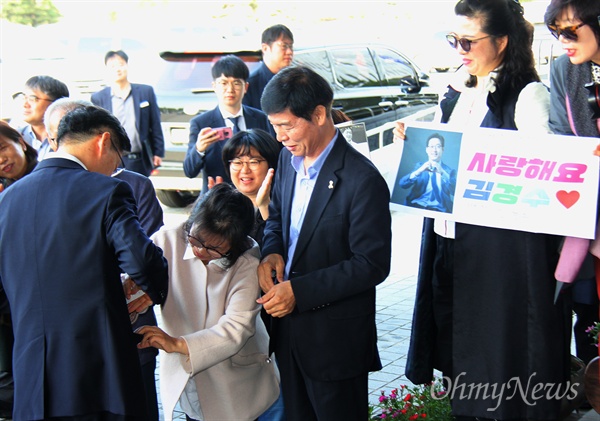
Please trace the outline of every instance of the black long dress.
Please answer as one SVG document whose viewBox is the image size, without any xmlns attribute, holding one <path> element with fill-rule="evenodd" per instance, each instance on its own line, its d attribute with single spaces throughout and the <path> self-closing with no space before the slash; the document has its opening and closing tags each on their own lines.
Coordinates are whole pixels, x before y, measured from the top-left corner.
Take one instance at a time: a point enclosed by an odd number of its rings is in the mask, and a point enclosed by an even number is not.
<svg viewBox="0 0 600 421">
<path fill-rule="evenodd" d="M 568 392 L 570 319 L 568 298 L 562 296 L 554 303 L 556 281 L 553 276 L 557 261 L 560 237 L 457 223 L 454 240 L 441 237 L 433 232 L 433 220 L 425 220 L 417 292 L 406 375 L 415 384 L 425 383 L 431 380 L 434 368 L 443 371 L 451 396 L 454 415 L 502 420 L 554 420 L 558 418 L 561 397 Z M 489 110 L 482 123 L 483 127 L 515 129 L 514 111 L 518 93 L 508 93 L 499 89 L 487 99 Z M 444 117 L 442 121 L 446 123 L 460 94 L 450 88 L 441 104 Z"/>
</svg>

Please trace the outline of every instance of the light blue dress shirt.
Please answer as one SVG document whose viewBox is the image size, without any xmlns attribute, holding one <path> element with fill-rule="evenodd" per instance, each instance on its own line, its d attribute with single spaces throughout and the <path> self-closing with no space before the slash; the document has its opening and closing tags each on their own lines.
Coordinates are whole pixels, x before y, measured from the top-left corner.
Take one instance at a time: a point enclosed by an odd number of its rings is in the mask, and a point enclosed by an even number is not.
<svg viewBox="0 0 600 421">
<path fill-rule="evenodd" d="M 285 280 L 289 280 L 290 271 L 291 265 L 304 219 L 318 175 L 334 144 L 337 139 L 339 131 L 336 132 L 333 138 L 312 165 L 304 172 L 304 157 L 291 156 L 291 165 L 297 173 L 295 183 L 294 194 L 292 201 L 288 251 L 288 258 L 285 268 Z"/>
</svg>

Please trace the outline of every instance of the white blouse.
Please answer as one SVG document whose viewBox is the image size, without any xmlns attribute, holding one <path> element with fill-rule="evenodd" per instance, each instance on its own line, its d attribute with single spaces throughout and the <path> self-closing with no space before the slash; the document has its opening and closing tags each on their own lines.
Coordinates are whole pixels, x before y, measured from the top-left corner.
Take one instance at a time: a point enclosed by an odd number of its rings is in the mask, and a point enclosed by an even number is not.
<svg viewBox="0 0 600 421">
<path fill-rule="evenodd" d="M 488 94 L 496 89 L 495 79 L 497 72 L 493 71 L 487 77 L 479 78 L 477 87 L 464 87 L 464 77 L 462 85 L 452 86 L 461 93 L 448 122 L 449 128 L 453 128 L 458 131 L 464 131 L 469 128 L 480 127 L 483 120 L 488 111 L 487 102 Z M 549 127 L 550 93 L 546 86 L 540 82 L 531 82 L 523 88 L 518 97 L 515 109 L 515 123 L 519 131 L 524 131 L 534 134 L 547 134 L 552 133 Z M 434 224 L 434 230 L 438 235 L 448 238 L 455 238 L 455 222 L 436 217 Z M 441 108 L 438 107 L 434 121 L 441 122 Z"/>
</svg>

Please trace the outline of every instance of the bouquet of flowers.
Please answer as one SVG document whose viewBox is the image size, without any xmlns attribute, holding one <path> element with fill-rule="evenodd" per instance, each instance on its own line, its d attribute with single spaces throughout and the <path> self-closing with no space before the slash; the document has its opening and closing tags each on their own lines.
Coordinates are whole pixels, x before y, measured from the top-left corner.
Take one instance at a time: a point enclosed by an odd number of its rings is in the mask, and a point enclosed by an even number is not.
<svg viewBox="0 0 600 421">
<path fill-rule="evenodd" d="M 417 420 L 448 421 L 455 420 L 451 413 L 450 399 L 442 385 L 441 379 L 436 378 L 430 383 L 413 387 L 402 385 L 399 389 L 395 389 L 387 396 L 383 390 L 381 393 L 378 404 L 370 407 L 370 420 L 412 421 Z"/>
<path fill-rule="evenodd" d="M 586 329 L 586 333 L 593 339 L 593 343 L 598 347 L 598 338 L 600 330 L 600 323 L 596 322 L 591 326 L 590 326 Z"/>
</svg>

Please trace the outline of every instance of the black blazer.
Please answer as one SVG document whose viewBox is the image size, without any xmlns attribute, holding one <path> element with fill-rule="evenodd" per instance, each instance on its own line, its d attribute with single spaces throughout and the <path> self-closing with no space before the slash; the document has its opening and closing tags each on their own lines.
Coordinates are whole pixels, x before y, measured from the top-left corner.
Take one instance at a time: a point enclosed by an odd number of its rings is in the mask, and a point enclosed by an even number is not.
<svg viewBox="0 0 600 421">
<path fill-rule="evenodd" d="M 189 142 L 187 151 L 183 166 L 185 175 L 190 178 L 195 178 L 202 170 L 202 177 L 203 181 L 202 192 L 204 193 L 208 191 L 208 176 L 216 177 L 219 176 L 223 177 L 224 181 L 231 183 L 230 179 L 226 174 L 222 159 L 222 152 L 223 146 L 226 140 L 213 143 L 205 152 L 205 156 L 201 156 L 197 151 L 195 147 L 198 135 L 202 129 L 207 127 L 214 128 L 225 126 L 225 122 L 218 107 L 194 117 L 190 122 L 190 129 Z M 247 129 L 261 129 L 273 135 L 274 131 L 265 114 L 260 110 L 245 106 L 243 106 L 243 115 Z"/>
<path fill-rule="evenodd" d="M 375 287 L 387 277 L 390 268 L 391 250 L 391 217 L 389 209 L 389 190 L 385 181 L 373 164 L 350 145 L 338 131 L 337 139 L 320 172 L 305 215 L 294 256 L 287 256 L 289 241 L 290 219 L 296 173 L 290 162 L 290 152 L 285 149 L 281 152 L 273 188 L 273 192 L 264 234 L 262 256 L 274 253 L 282 255 L 285 261 L 292 259 L 290 278 L 296 301 L 296 309 L 288 316 L 292 339 L 302 367 L 311 378 L 323 381 L 346 379 L 381 368 L 377 345 L 375 318 Z M 274 323 L 272 334 L 273 345 L 277 350 L 279 330 L 284 324 Z"/>
</svg>

